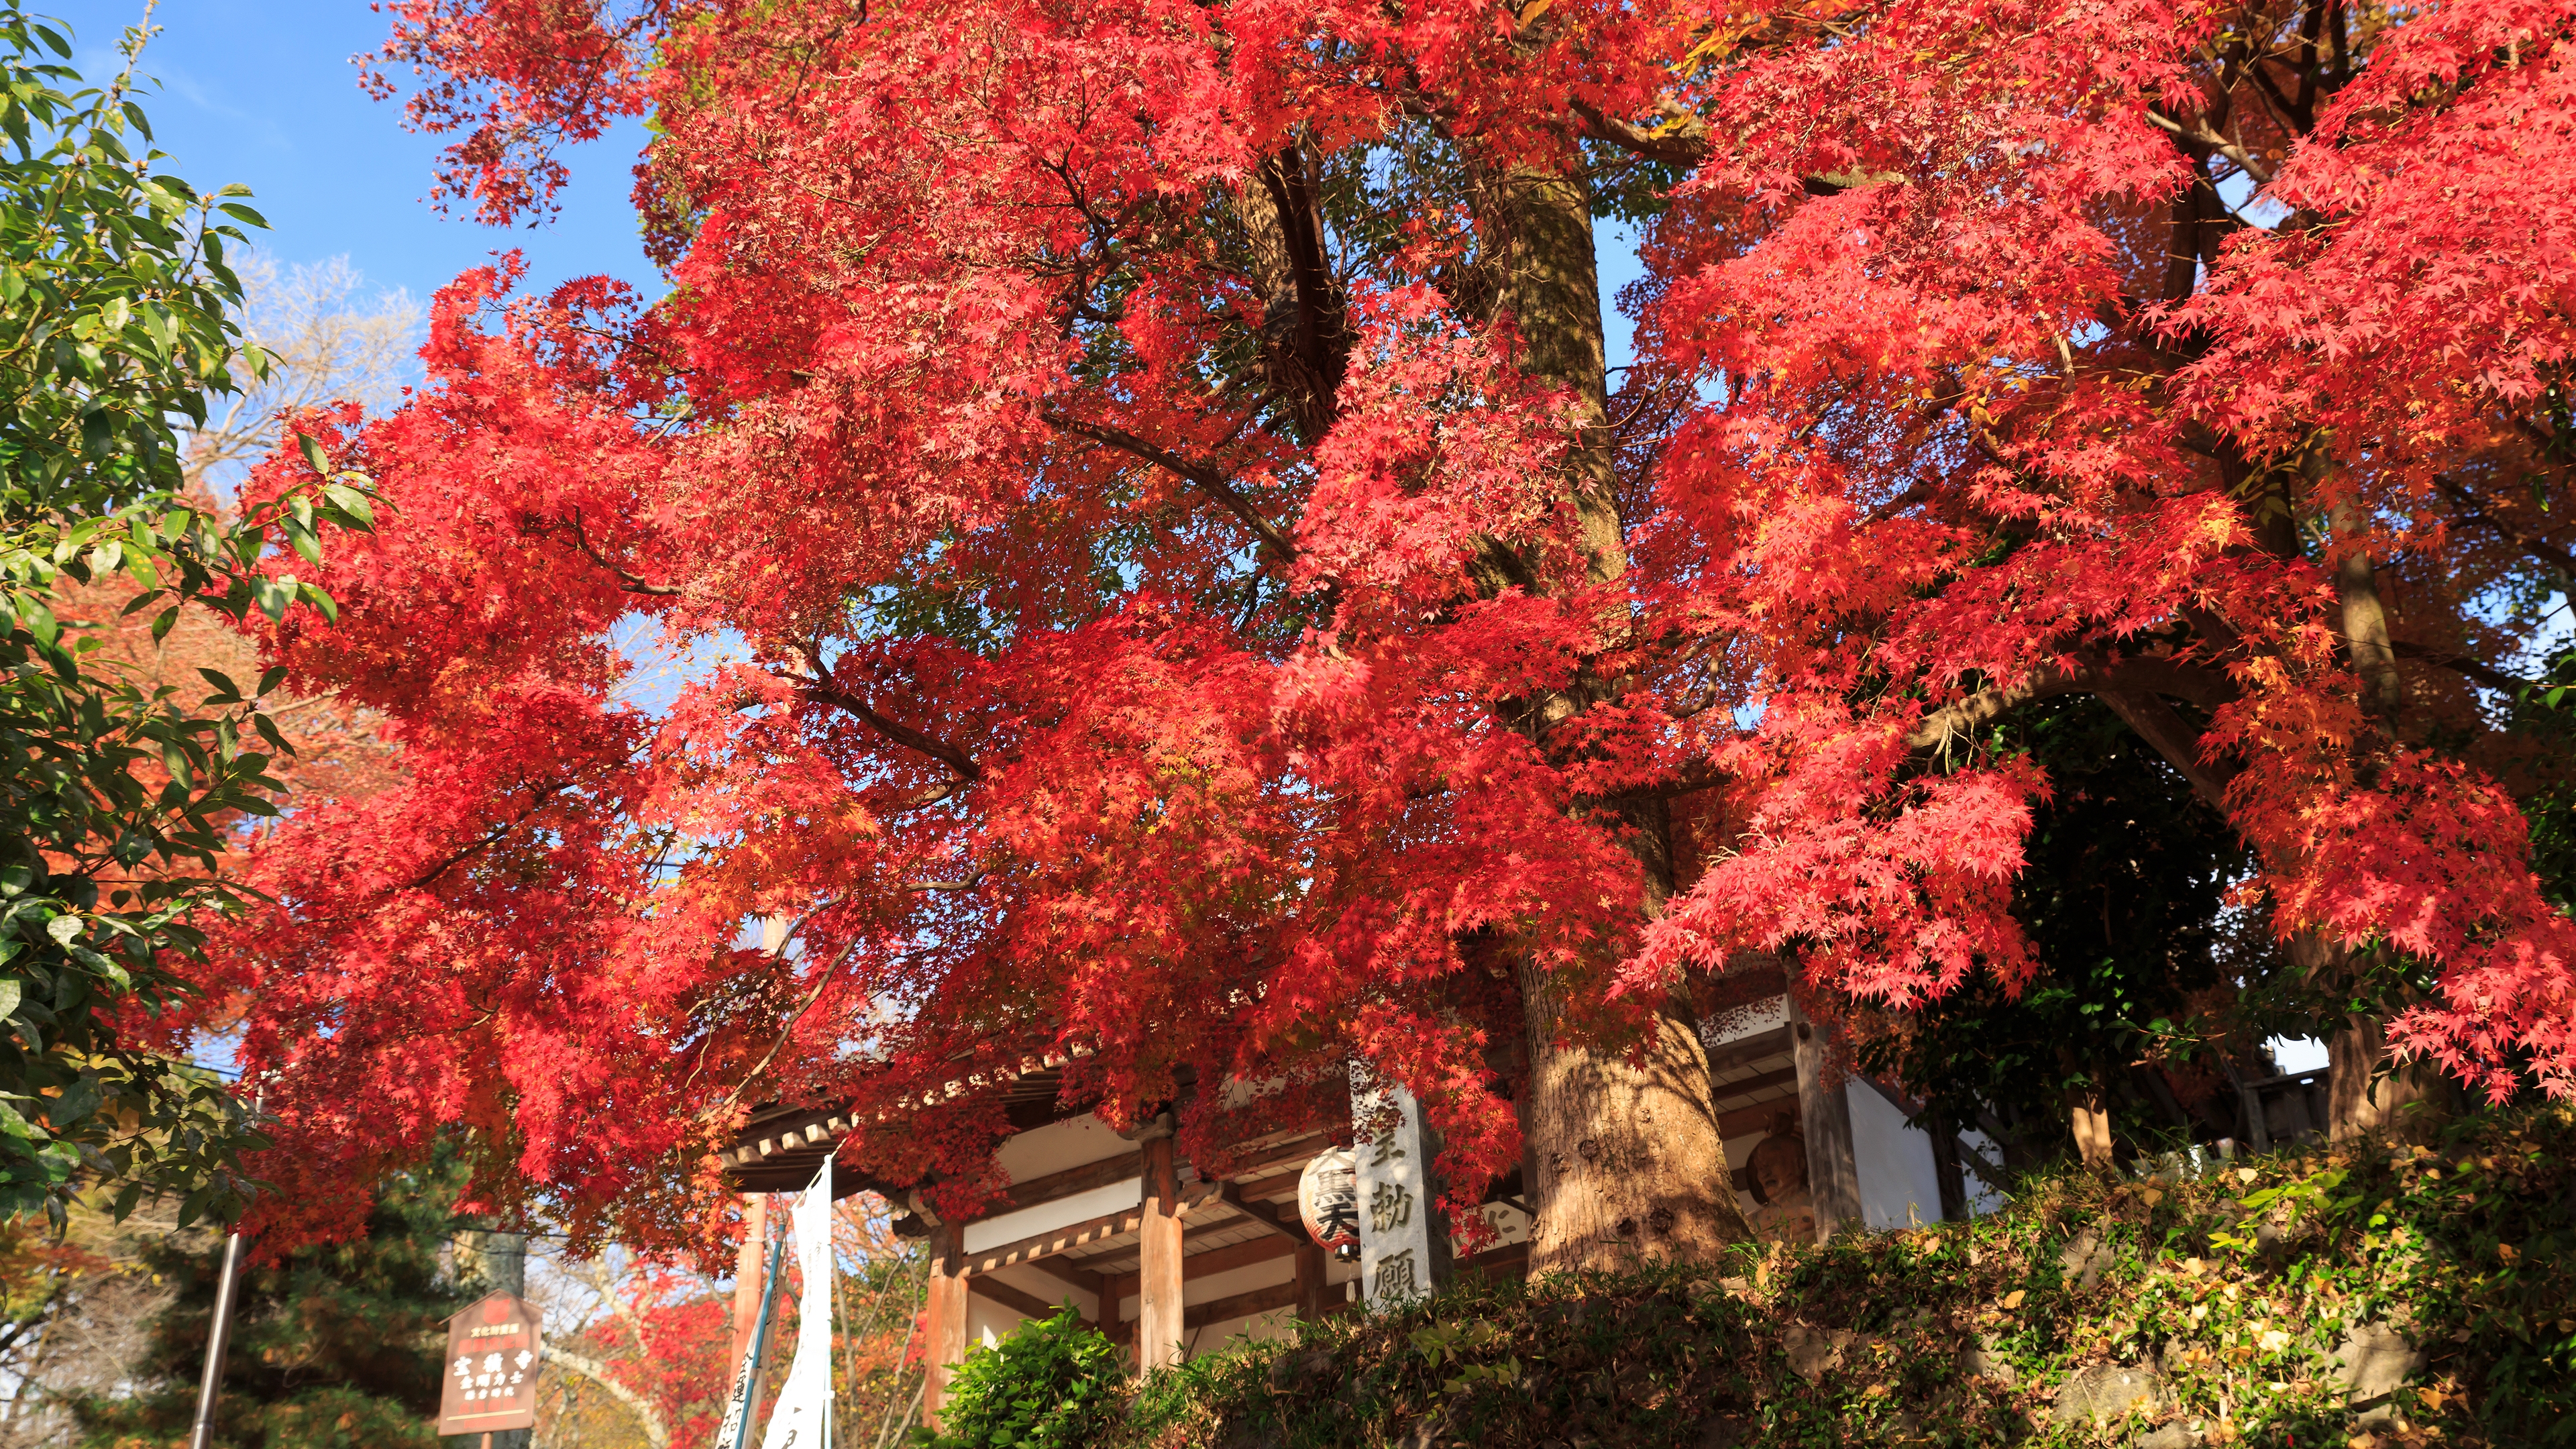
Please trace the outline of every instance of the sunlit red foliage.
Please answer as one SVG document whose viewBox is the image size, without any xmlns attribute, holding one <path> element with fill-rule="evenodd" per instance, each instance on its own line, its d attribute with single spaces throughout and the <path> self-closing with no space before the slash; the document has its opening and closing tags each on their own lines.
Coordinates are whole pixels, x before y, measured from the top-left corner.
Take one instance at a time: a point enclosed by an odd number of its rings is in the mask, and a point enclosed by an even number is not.
<svg viewBox="0 0 2576 1449">
<path fill-rule="evenodd" d="M 1050 1050 L 1114 1117 L 1173 1096 L 1178 1071 L 1339 1089 L 1345 1054 L 1423 1091 L 1469 1181 L 1514 1163 L 1513 989 L 1478 941 L 1535 964 L 1575 1011 L 1548 1030 L 1614 1032 L 1675 973 L 1757 947 L 1795 952 L 1811 980 L 1899 1006 L 2032 962 L 2006 902 L 2040 773 L 1980 733 L 2018 699 L 2098 692 L 2230 815 L 2280 934 L 2413 952 L 2440 976 L 2398 1035 L 2487 1087 L 2576 1088 L 2575 936 L 2534 887 L 2518 808 L 2489 778 L 2477 696 L 2531 634 L 2477 607 L 2565 549 L 2570 9 L 2488 0 L 2417 10 L 2125 0 L 1967 5 L 986 3 L 564 5 L 409 0 L 387 59 L 437 68 L 414 115 L 464 132 L 448 182 L 497 217 L 543 203 L 548 142 L 648 108 L 658 121 L 637 191 L 673 289 L 648 309 L 604 282 L 519 298 L 508 266 L 467 275 L 439 299 L 425 393 L 389 420 L 300 424 L 380 480 L 398 524 L 333 544 L 324 575 L 344 622 L 291 615 L 276 657 L 392 720 L 408 779 L 376 800 L 312 810 L 259 863 L 288 904 L 232 940 L 229 968 L 260 1000 L 246 1054 L 279 1070 L 298 1186 L 272 1213 L 327 1228 L 370 1166 L 462 1121 L 493 1145 L 486 1190 L 674 1237 L 700 1153 L 746 1099 L 833 1099 L 896 1113 L 847 1150 L 870 1171 L 972 1198 L 998 1108 L 895 1109 Z M 1638 363 L 1604 409 L 1594 335 L 1531 280 L 1562 216 L 1535 202 L 1584 148 L 1595 204 L 1645 210 Z M 623 700 L 608 630 L 632 615 L 730 655 L 658 714 Z M 1658 908 L 1653 801 L 1720 790 L 1706 872 Z M 2528 528 L 2489 497 L 2529 476 L 2561 506 Z M 756 914 L 796 924 L 785 958 L 733 944 Z M 286 449 L 252 492 L 300 476 Z"/>
</svg>

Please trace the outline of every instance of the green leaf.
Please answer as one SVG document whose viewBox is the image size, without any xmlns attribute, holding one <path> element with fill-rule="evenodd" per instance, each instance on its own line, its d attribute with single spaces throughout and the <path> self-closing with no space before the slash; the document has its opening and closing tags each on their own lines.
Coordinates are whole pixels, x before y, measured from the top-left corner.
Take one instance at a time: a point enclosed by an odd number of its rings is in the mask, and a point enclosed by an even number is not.
<svg viewBox="0 0 2576 1449">
<path fill-rule="evenodd" d="M 327 477 L 331 471 L 327 457 L 319 441 L 309 434 L 299 433 L 296 437 L 297 444 L 306 460 L 315 471 Z"/>
<path fill-rule="evenodd" d="M 269 229 L 269 224 L 261 213 L 246 204 L 226 201 L 218 204 L 217 209 L 229 216 L 248 225 L 262 229 Z"/>
</svg>

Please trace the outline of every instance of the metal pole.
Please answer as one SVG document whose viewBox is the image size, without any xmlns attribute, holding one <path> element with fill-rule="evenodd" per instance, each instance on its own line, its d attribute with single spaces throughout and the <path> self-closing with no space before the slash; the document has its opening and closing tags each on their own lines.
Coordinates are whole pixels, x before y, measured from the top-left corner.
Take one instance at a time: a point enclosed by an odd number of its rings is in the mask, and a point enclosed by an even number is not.
<svg viewBox="0 0 2576 1449">
<path fill-rule="evenodd" d="M 237 1228 L 227 1236 L 211 1323 L 206 1360 L 201 1379 L 200 1394 L 189 1443 L 191 1449 L 208 1449 L 222 1376 L 235 1300 L 242 1236 Z M 265 1087 L 255 1090 L 249 1111 L 254 1118 L 263 1110 Z"/>
<path fill-rule="evenodd" d="M 767 1278 L 749 1361 L 750 1367 L 746 1377 L 744 1414 L 739 1424 L 733 1449 L 746 1449 L 760 1397 L 761 1371 L 786 1242 L 783 1236 L 773 1242 L 768 1267 Z"/>
<path fill-rule="evenodd" d="M 242 1237 L 237 1230 L 228 1236 L 222 1262 L 196 1413 L 189 1443 L 191 1449 L 208 1449 L 230 1328 Z"/>
</svg>

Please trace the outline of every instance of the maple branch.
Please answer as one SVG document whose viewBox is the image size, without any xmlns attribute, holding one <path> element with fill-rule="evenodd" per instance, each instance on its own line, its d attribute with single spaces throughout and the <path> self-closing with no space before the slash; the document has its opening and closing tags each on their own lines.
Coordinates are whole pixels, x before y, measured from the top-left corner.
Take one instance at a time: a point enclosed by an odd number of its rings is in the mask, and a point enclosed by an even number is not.
<svg viewBox="0 0 2576 1449">
<path fill-rule="evenodd" d="M 2145 111 L 2148 121 L 2179 138 L 2223 156 L 2257 181 L 2258 185 L 2268 185 L 2272 179 L 2272 173 L 2241 146 L 2199 124 L 2188 127 L 2163 113 L 2161 107 L 2150 107 Z"/>
<path fill-rule="evenodd" d="M 770 1048 L 753 1068 L 739 1081 L 727 1096 L 722 1109 L 730 1109 L 747 1087 L 764 1073 L 785 1046 L 805 1014 L 813 1007 L 841 964 L 855 951 L 859 942 L 853 939 L 817 976 L 811 992 L 785 1024 Z"/>
<path fill-rule="evenodd" d="M 2157 657 L 2138 657 L 2107 668 L 2092 666 L 2070 671 L 2043 668 L 2015 686 L 1987 689 L 1925 715 L 1906 739 L 1910 748 L 1920 751 L 1944 749 L 1951 740 L 1990 724 L 2020 704 L 2071 693 L 2169 695 L 2187 700 L 2207 710 L 2234 697 L 2234 688 L 2224 677 L 2204 668 Z"/>
<path fill-rule="evenodd" d="M 2437 488 L 2458 507 L 2464 510 L 2460 521 L 2486 527 L 2525 552 L 2557 569 L 2563 578 L 2576 579 L 2576 554 L 2522 530 L 2489 512 L 2484 498 L 2446 476 L 2437 475 L 2433 480 Z"/>
<path fill-rule="evenodd" d="M 2518 694 L 2532 687 L 2532 682 L 2507 674 L 2471 657 L 2412 643 L 2392 641 L 2390 648 L 2398 656 L 2445 668 L 2491 688 L 2510 694 Z"/>
<path fill-rule="evenodd" d="M 1280 528 L 1258 512 L 1228 478 L 1210 466 L 1194 462 L 1120 429 L 1075 419 L 1049 408 L 1040 410 L 1040 417 L 1052 427 L 1118 450 L 1170 472 L 1199 488 L 1244 523 L 1285 562 L 1298 556 L 1295 545 Z"/>
<path fill-rule="evenodd" d="M 595 1383 L 636 1416 L 652 1449 L 662 1449 L 670 1442 L 670 1431 L 659 1410 L 648 1400 L 614 1379 L 605 1364 L 568 1348 L 559 1339 L 547 1343 L 543 1350 L 549 1363 L 569 1368 Z"/>
<path fill-rule="evenodd" d="M 2203 761 L 2197 748 L 2197 734 L 2161 696 L 2150 692 L 2113 689 L 2095 691 L 2105 704 L 2172 765 L 2208 804 L 2225 813 L 2225 788 L 2239 771 L 2231 761 Z"/>
<path fill-rule="evenodd" d="M 1605 113 L 1588 103 L 1577 100 L 1572 107 L 1590 137 L 1614 145 L 1648 159 L 1681 166 L 1695 166 L 1709 155 L 1710 143 L 1706 121 L 1675 106 L 1664 112 L 1665 122 L 1651 129 Z"/>
<path fill-rule="evenodd" d="M 566 781 L 544 787 L 526 807 L 516 815 L 495 825 L 481 836 L 455 851 L 402 888 L 406 890 L 423 890 L 449 869 L 476 853 L 494 844 L 522 824 L 553 796 L 569 788 L 571 782 Z"/>
<path fill-rule="evenodd" d="M 809 647 L 804 652 L 811 672 L 801 680 L 804 695 L 843 710 L 889 739 L 947 766 L 961 779 L 970 782 L 981 780 L 981 769 L 970 756 L 954 746 L 877 712 L 862 698 L 835 683 L 815 650 Z M 919 803 L 936 803 L 944 794 Z"/>
<path fill-rule="evenodd" d="M 576 549 L 597 565 L 617 578 L 625 591 L 650 596 L 673 596 L 681 593 L 683 589 L 672 585 L 650 583 L 607 558 L 587 539 L 580 510 L 575 509 L 561 525 L 538 525 L 530 531 L 542 534 L 551 533 L 558 527 L 569 527 Z"/>
<path fill-rule="evenodd" d="M 1695 167 L 1709 155 L 1712 145 L 1706 120 L 1668 100 L 1657 107 L 1664 121 L 1650 128 L 1604 113 L 1587 102 L 1573 101 L 1572 108 L 1582 123 L 1586 135 L 1650 160 L 1678 166 Z M 1801 189 L 1811 197 L 1831 197 L 1851 188 L 1850 183 L 1819 176 L 1801 176 Z"/>
</svg>

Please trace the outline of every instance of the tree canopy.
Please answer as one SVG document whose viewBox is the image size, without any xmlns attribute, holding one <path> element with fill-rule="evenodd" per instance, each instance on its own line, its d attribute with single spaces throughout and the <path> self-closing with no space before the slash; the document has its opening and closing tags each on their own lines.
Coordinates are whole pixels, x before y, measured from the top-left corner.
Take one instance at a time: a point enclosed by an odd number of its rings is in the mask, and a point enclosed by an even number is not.
<svg viewBox="0 0 2576 1449">
<path fill-rule="evenodd" d="M 653 1237 L 710 1208 L 705 1145 L 751 1100 L 828 1098 L 888 1116 L 845 1150 L 880 1179 L 975 1197 L 999 1116 L 946 1086 L 1052 1057 L 1116 1121 L 1223 1078 L 1286 1084 L 1263 1111 L 1327 1110 L 1355 1061 L 1423 1095 L 1461 1185 L 1530 1161 L 1543 1222 L 1606 1240 L 1670 1226 L 1600 1185 L 1597 1235 L 1550 1197 L 1605 1160 L 1643 1180 L 1702 1172 L 1617 1128 L 1694 1059 L 1674 985 L 1757 952 L 1791 956 L 1807 984 L 1904 1010 L 1983 980 L 2017 991 L 2036 959 L 2013 902 L 2034 810 L 2062 788 L 2006 718 L 2053 696 L 2094 695 L 2227 825 L 2244 860 L 2225 888 L 2323 982 L 2377 952 L 2414 962 L 2428 994 L 2381 1003 L 2396 1041 L 2490 1092 L 2576 1089 L 2575 933 L 2535 878 L 2520 805 L 2556 768 L 2502 707 L 2540 620 L 2501 601 L 2564 587 L 2568 544 L 2569 10 L 2525 0 L 2098 4 L 1182 3 L 405 0 L 379 83 L 419 68 L 414 120 L 454 136 L 444 193 L 495 220 L 543 211 L 566 143 L 649 113 L 635 192 L 670 290 L 649 303 L 602 279 L 524 297 L 511 263 L 463 277 L 435 303 L 427 388 L 390 418 L 307 413 L 296 430 L 380 482 L 401 527 L 324 539 L 319 576 L 345 614 L 288 609 L 270 645 L 293 679 L 385 713 L 409 774 L 393 791 L 304 813 L 262 849 L 276 903 L 225 940 L 293 1150 L 278 1215 L 320 1227 L 446 1121 L 477 1129 L 484 1193 Z M 656 710 L 625 697 L 611 632 L 640 618 L 728 660 Z M 1636 364 L 1606 369 L 1594 223 L 1637 228 Z M 1223 1142 L 1223 1094 L 1203 1091 L 1182 1127 L 1194 1157 Z M 261 501 L 312 476 L 286 448 L 247 487 Z M 785 951 L 744 945 L 748 917 L 787 922 Z"/>
<path fill-rule="evenodd" d="M 366 527 L 370 506 L 352 479 L 306 479 L 233 516 L 186 492 L 180 431 L 205 422 L 207 397 L 237 391 L 236 367 L 260 368 L 232 317 L 242 291 L 223 249 L 261 221 L 236 186 L 205 194 L 164 173 L 130 80 L 142 33 L 127 33 L 124 72 L 107 86 L 83 88 L 65 34 L 0 3 L 0 1214 L 62 1210 L 76 1183 L 104 1184 L 120 1217 L 145 1191 L 178 1194 L 182 1226 L 206 1211 L 238 1211 L 237 1153 L 265 1142 L 212 1074 L 190 1067 L 172 1036 L 202 983 L 190 972 L 208 924 L 243 898 L 217 870 L 231 820 L 275 813 L 268 765 L 282 742 L 252 683 L 202 669 L 182 687 L 147 680 L 111 651 L 101 622 L 79 618 L 83 589 L 112 587 L 158 640 L 190 609 L 240 617 L 330 604 L 290 563 L 253 567 L 276 541 L 317 559 L 316 524 Z"/>
</svg>

